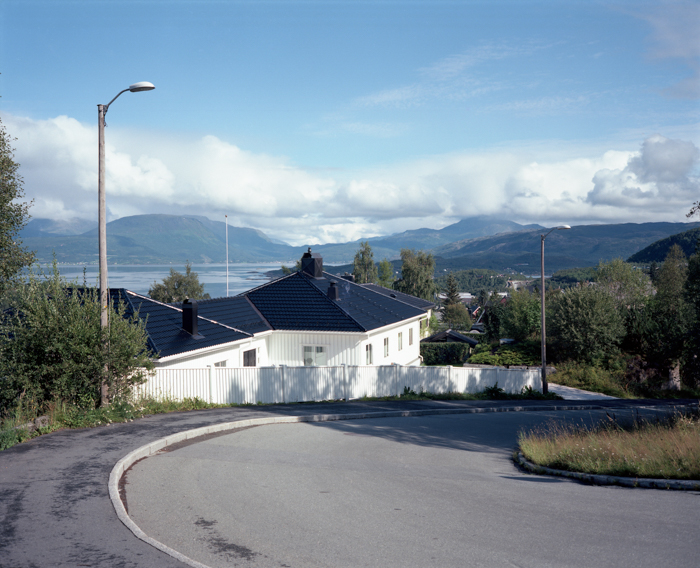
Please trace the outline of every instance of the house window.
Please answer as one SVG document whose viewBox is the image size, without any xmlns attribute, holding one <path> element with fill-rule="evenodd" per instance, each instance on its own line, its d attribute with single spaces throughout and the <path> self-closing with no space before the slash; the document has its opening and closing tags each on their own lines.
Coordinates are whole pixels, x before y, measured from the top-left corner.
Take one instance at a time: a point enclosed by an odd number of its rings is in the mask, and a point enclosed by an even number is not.
<svg viewBox="0 0 700 568">
<path fill-rule="evenodd" d="M 227 366 L 227 362 L 225 359 L 224 361 L 216 362 L 214 363 L 214 367 L 225 367 Z"/>
<path fill-rule="evenodd" d="M 322 346 L 304 346 L 303 348 L 304 366 L 325 366 L 327 363 L 327 356 L 326 347 Z"/>
<path fill-rule="evenodd" d="M 403 347 L 403 335 L 401 331 L 399 334 L 398 332 L 398 350 L 401 351 Z"/>
<path fill-rule="evenodd" d="M 372 346 L 373 345 L 370 344 L 366 345 L 366 365 L 371 365 L 373 364 L 372 351 Z"/>
<path fill-rule="evenodd" d="M 243 367 L 256 367 L 256 355 L 257 349 L 251 349 L 243 352 Z"/>
<path fill-rule="evenodd" d="M 384 356 L 385 358 L 389 356 L 389 338 L 384 338 Z"/>
<path fill-rule="evenodd" d="M 413 328 L 410 328 L 409 331 L 409 346 L 412 345 L 413 345 Z"/>
</svg>

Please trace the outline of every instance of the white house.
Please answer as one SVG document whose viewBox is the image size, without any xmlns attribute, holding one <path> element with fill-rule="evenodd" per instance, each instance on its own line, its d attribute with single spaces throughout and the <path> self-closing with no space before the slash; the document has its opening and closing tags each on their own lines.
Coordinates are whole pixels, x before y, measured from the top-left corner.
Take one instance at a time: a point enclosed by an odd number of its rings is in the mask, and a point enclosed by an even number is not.
<svg viewBox="0 0 700 568">
<path fill-rule="evenodd" d="M 430 302 L 374 285 L 359 285 L 323 271 L 323 261 L 320 255 L 308 251 L 302 258 L 302 269 L 237 296 L 173 305 L 156 302 L 147 297 L 125 290 L 112 290 L 112 295 L 123 300 L 127 306 L 126 316 L 136 313 L 145 320 L 150 349 L 157 367 L 180 368 L 264 366 L 283 365 L 289 366 L 386 365 L 393 364 L 416 365 L 420 363 L 420 326 L 434 305 Z"/>
</svg>

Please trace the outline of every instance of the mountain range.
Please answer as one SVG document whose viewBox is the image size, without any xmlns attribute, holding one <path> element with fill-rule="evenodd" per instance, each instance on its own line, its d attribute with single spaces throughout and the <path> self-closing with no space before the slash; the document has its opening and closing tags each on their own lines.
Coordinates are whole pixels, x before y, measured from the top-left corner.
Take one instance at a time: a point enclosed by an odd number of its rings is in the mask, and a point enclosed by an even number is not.
<svg viewBox="0 0 700 568">
<path fill-rule="evenodd" d="M 464 219 L 442 229 L 417 229 L 391 235 L 348 242 L 312 246 L 312 251 L 321 253 L 326 263 L 339 264 L 351 262 L 361 240 L 369 240 L 376 260 L 397 259 L 402 248 L 431 251 L 435 257 L 437 269 L 482 268 L 528 270 L 539 269 L 540 237 L 544 228 L 538 225 L 525 225 L 485 216 Z M 127 216 L 107 224 L 107 243 L 109 264 L 182 264 L 188 260 L 194 263 L 224 262 L 226 258 L 226 228 L 224 223 L 199 216 L 154 215 Z M 630 223 L 624 224 L 574 226 L 571 230 L 553 231 L 545 240 L 547 271 L 597 264 L 601 260 L 628 257 L 656 241 L 687 230 L 700 227 L 700 223 Z M 97 263 L 97 228 L 82 221 L 57 222 L 44 219 L 34 219 L 19 233 L 26 247 L 36 251 L 39 262 L 50 262 L 54 254 L 60 263 L 81 264 Z M 276 261 L 293 263 L 307 250 L 307 246 L 293 246 L 271 239 L 260 230 L 228 226 L 229 262 L 261 262 Z"/>
</svg>

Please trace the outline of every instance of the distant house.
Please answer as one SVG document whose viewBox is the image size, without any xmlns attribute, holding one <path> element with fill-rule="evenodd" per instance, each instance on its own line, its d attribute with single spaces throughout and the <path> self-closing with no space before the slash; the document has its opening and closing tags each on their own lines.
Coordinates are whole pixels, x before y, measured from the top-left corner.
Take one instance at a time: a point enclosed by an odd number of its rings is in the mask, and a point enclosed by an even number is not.
<svg viewBox="0 0 700 568">
<path fill-rule="evenodd" d="M 420 363 L 419 347 L 421 322 L 427 319 L 434 304 L 418 298 L 373 285 L 359 285 L 323 271 L 323 261 L 320 255 L 308 251 L 302 258 L 301 270 L 258 287 L 237 296 L 173 305 L 156 302 L 147 297 L 124 290 L 113 290 L 127 305 L 127 315 L 136 313 L 145 321 L 150 347 L 157 367 L 196 368 L 212 365 L 233 367 L 285 365 L 290 366 L 315 365 L 416 365 Z"/>
</svg>

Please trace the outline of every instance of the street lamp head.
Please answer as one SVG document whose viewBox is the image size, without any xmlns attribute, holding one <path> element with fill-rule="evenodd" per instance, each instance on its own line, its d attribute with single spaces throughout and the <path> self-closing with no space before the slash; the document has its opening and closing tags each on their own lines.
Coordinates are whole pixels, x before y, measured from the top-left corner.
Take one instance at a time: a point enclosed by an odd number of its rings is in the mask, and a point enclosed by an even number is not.
<svg viewBox="0 0 700 568">
<path fill-rule="evenodd" d="M 557 230 L 571 229 L 572 228 L 568 225 L 564 225 L 556 227 Z"/>
<path fill-rule="evenodd" d="M 137 83 L 130 85 L 128 89 L 131 92 L 136 92 L 147 91 L 155 89 L 155 87 L 152 83 L 148 82 L 137 82 Z"/>
</svg>

